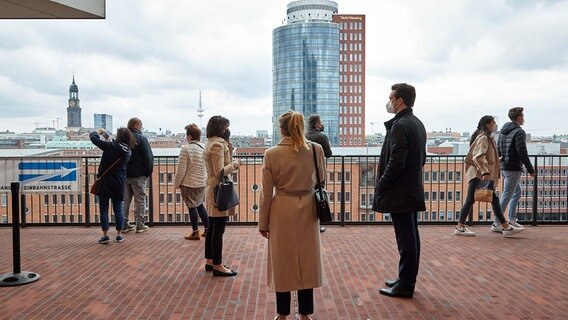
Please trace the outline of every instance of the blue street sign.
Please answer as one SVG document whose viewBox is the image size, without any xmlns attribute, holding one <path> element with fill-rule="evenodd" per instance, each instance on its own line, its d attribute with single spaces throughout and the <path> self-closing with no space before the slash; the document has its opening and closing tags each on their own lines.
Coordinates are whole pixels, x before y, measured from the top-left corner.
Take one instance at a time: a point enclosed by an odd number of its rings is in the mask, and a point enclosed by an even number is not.
<svg viewBox="0 0 568 320">
<path fill-rule="evenodd" d="M 19 182 L 73 182 L 77 180 L 77 162 L 64 162 L 52 161 L 48 162 L 44 161 L 28 161 L 18 163 L 18 168 L 21 172 L 18 177 Z"/>
</svg>

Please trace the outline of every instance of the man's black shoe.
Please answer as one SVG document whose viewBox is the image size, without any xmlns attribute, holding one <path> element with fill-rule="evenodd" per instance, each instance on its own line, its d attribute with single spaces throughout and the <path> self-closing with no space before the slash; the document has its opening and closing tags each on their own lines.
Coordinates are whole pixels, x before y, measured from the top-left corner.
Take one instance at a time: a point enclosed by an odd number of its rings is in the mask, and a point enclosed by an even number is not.
<svg viewBox="0 0 568 320">
<path fill-rule="evenodd" d="M 324 227 L 320 227 L 320 233 L 322 233 L 326 231 L 326 228 Z"/>
<path fill-rule="evenodd" d="M 385 285 L 390 288 L 394 287 L 397 283 L 398 285 L 399 279 L 393 279 L 391 280 L 387 280 L 385 281 Z"/>
<path fill-rule="evenodd" d="M 385 295 L 392 297 L 412 298 L 413 296 L 414 290 L 414 286 L 403 286 L 398 283 L 396 285 L 391 288 L 383 288 L 378 291 L 382 294 Z"/>
</svg>

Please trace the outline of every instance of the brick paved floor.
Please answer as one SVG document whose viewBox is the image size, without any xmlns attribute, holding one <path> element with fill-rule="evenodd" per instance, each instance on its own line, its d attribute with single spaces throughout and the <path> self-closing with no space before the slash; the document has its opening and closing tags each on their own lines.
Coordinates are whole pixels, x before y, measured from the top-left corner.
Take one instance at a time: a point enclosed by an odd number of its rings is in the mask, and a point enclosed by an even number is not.
<svg viewBox="0 0 568 320">
<path fill-rule="evenodd" d="M 0 287 L 0 319 L 272 319 L 275 313 L 274 294 L 266 285 L 266 240 L 259 236 L 255 227 L 241 227 L 229 226 L 225 235 L 224 262 L 240 272 L 233 278 L 215 278 L 203 270 L 202 254 L 204 241 L 187 241 L 182 238 L 188 227 L 157 227 L 140 234 L 128 233 L 123 244 L 98 245 L 99 229 L 95 227 L 33 227 L 22 230 L 22 270 L 40 273 L 41 279 L 34 283 L 17 287 Z M 396 276 L 398 258 L 391 226 L 350 226 L 346 227 L 330 227 L 322 236 L 325 275 L 323 287 L 315 290 L 315 319 L 568 319 L 568 226 L 547 226 L 531 227 L 515 238 L 504 238 L 498 234 L 489 232 L 489 226 L 472 227 L 479 235 L 473 238 L 453 237 L 453 226 L 421 226 L 422 258 L 415 299 L 407 300 L 384 297 L 377 292 L 385 278 Z M 0 228 L 0 274 L 12 272 L 11 228 Z"/>
</svg>

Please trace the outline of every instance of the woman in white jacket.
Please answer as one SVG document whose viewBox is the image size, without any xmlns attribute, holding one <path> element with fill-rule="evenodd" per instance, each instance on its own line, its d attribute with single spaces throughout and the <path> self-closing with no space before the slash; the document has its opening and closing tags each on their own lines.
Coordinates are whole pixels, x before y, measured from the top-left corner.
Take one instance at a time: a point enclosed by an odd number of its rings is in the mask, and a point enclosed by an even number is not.
<svg viewBox="0 0 568 320">
<path fill-rule="evenodd" d="M 192 240 L 200 240 L 200 236 L 198 227 L 198 215 L 205 227 L 205 231 L 201 236 L 205 237 L 207 232 L 208 218 L 208 213 L 204 206 L 206 179 L 206 172 L 203 154 L 204 145 L 200 141 L 201 135 L 201 131 L 196 124 L 190 124 L 185 127 L 188 144 L 181 148 L 175 178 L 175 187 L 181 189 L 181 195 L 184 202 L 189 210 L 189 215 L 192 227 L 192 232 L 184 237 L 185 239 Z"/>
</svg>

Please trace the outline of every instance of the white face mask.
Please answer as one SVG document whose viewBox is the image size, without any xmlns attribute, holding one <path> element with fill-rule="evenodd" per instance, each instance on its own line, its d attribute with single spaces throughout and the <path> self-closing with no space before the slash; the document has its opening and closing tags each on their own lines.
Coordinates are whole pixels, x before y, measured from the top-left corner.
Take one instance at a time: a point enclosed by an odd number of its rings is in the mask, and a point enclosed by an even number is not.
<svg viewBox="0 0 568 320">
<path fill-rule="evenodd" d="M 392 101 L 388 100 L 390 101 L 386 104 L 386 110 L 388 113 L 395 114 L 394 106 L 392 102 Z"/>
</svg>

